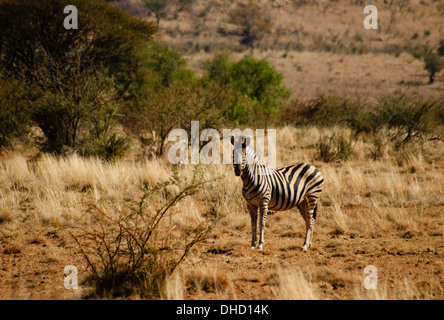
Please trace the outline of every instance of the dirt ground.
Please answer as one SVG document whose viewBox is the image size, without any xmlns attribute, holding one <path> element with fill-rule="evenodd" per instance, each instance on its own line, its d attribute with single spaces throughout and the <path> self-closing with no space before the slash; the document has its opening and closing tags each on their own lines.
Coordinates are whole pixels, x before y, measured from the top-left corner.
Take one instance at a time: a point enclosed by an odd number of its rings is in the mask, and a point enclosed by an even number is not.
<svg viewBox="0 0 444 320">
<path fill-rule="evenodd" d="M 183 278 L 190 278 L 197 269 L 201 279 L 206 276 L 212 278 L 213 284 L 192 289 L 186 284 L 183 299 L 270 299 L 293 298 L 279 295 L 278 289 L 282 284 L 282 273 L 301 271 L 319 299 L 389 299 L 409 298 L 444 299 L 444 261 L 443 256 L 444 240 L 442 234 L 431 235 L 412 232 L 388 233 L 380 232 L 347 234 L 336 231 L 327 233 L 316 230 L 313 246 L 308 252 L 301 252 L 304 236 L 304 224 L 298 213 L 291 211 L 269 216 L 264 251 L 249 250 L 250 236 L 250 226 L 245 212 L 245 222 L 238 227 L 221 232 L 198 247 L 182 266 L 179 272 Z M 82 282 L 86 275 L 85 262 L 67 232 L 50 227 L 39 227 L 37 231 L 24 229 L 23 243 L 14 245 L 7 238 L 0 241 L 0 299 L 81 299 L 92 289 Z M 64 289 L 64 267 L 74 265 L 78 270 L 80 289 Z M 378 290 L 365 290 L 364 285 L 364 267 L 371 264 L 377 268 Z M 437 216 L 442 215 L 442 206 L 424 210 L 423 215 Z M 324 220 L 321 209 L 318 221 Z"/>
<path fill-rule="evenodd" d="M 70 237 L 66 234 L 53 228 L 40 228 L 38 232 L 32 231 L 33 235 L 23 237 L 23 243 L 19 243 L 12 244 L 7 240 L 0 241 L 0 299 L 78 299 L 82 297 L 82 287 L 78 290 L 66 290 L 64 287 L 64 281 L 65 277 L 64 270 L 66 266 L 73 265 L 77 267 L 80 280 L 86 274 L 85 270 L 86 266 L 82 257 L 70 241 Z M 24 234 L 31 230 L 23 230 Z"/>
<path fill-rule="evenodd" d="M 295 212 L 277 213 L 269 218 L 265 237 L 266 243 L 263 251 L 249 250 L 250 230 L 249 226 L 243 230 L 234 231 L 215 240 L 202 250 L 200 257 L 204 263 L 213 266 L 222 275 L 226 275 L 232 284 L 223 298 L 232 299 L 269 299 L 275 297 L 274 293 L 281 273 L 285 270 L 290 272 L 301 271 L 308 278 L 317 294 L 317 298 L 326 299 L 402 298 L 403 295 L 413 294 L 414 298 L 444 299 L 444 266 L 443 253 L 444 243 L 442 235 L 430 236 L 412 233 L 388 234 L 381 233 L 361 234 L 338 234 L 334 232 L 328 234 L 316 232 L 313 245 L 308 252 L 301 252 L 304 236 L 304 224 L 301 217 L 297 216 L 291 229 L 286 233 L 281 233 L 279 224 L 286 224 L 286 219 L 295 219 Z M 364 267 L 371 264 L 377 268 L 378 290 L 365 290 L 364 285 Z M 187 295 L 187 299 L 206 299 L 221 298 L 219 293 L 201 292 Z M 431 208 L 426 214 L 442 214 L 442 208 Z M 279 215 L 291 216 L 280 220 Z M 406 292 L 412 289 L 416 292 Z M 401 288 L 404 281 L 405 288 Z M 318 219 L 323 219 L 322 214 Z"/>
</svg>

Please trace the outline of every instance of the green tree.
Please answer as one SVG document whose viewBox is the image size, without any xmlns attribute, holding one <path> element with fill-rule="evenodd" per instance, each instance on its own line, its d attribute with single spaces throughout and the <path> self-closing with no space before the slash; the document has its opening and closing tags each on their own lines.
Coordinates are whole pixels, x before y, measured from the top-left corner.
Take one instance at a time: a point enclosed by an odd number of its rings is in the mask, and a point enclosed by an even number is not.
<svg viewBox="0 0 444 320">
<path fill-rule="evenodd" d="M 105 130 L 96 130 L 104 120 L 112 124 L 111 119 L 117 111 L 119 102 L 123 97 L 130 96 L 134 89 L 132 83 L 138 67 L 136 49 L 150 40 L 156 29 L 152 24 L 137 19 L 107 3 L 93 0 L 76 0 L 79 17 L 79 29 L 66 30 L 62 24 L 66 15 L 62 12 L 67 2 L 60 0 L 45 0 L 36 2 L 31 0 L 16 1 L 10 0 L 0 0 L 0 77 L 6 81 L 14 79 L 24 82 L 31 93 L 32 99 L 29 110 L 33 119 L 46 136 L 45 149 L 62 154 L 66 148 L 81 151 L 83 141 L 92 141 L 91 132 L 102 132 L 100 139 L 96 140 L 97 144 L 112 142 L 115 136 L 110 126 Z"/>
<path fill-rule="evenodd" d="M 219 110 L 223 110 L 222 116 L 226 122 L 245 123 L 251 123 L 251 122 L 248 116 L 248 111 L 251 111 L 250 105 L 251 107 L 250 99 L 244 94 L 243 94 L 233 85 L 232 76 L 234 61 L 230 60 L 230 51 L 223 51 L 213 56 L 215 57 L 211 60 L 204 61 L 202 65 L 205 73 L 201 80 L 208 91 L 212 92 L 212 104 Z"/>
<path fill-rule="evenodd" d="M 168 48 L 167 46 L 157 44 L 153 44 L 139 52 L 140 59 L 141 63 L 139 69 L 141 80 L 137 88 L 137 94 L 138 98 L 128 103 L 125 112 L 127 116 L 124 122 L 125 126 L 134 134 L 142 135 L 147 132 L 154 135 L 156 141 L 152 142 L 157 151 L 158 156 L 162 155 L 164 151 L 164 145 L 170 131 L 175 128 L 182 128 L 186 126 L 185 115 L 190 113 L 195 107 L 191 102 L 193 97 L 199 92 L 198 83 L 198 77 L 187 67 L 185 59 L 177 52 Z M 198 120 L 195 116 L 192 120 Z"/>
<path fill-rule="evenodd" d="M 199 121 L 201 129 L 206 128 L 221 128 L 222 124 L 228 122 L 231 108 L 237 100 L 238 92 L 223 84 L 207 76 L 200 78 L 193 71 L 189 69 L 184 58 L 177 52 L 159 44 L 154 44 L 139 53 L 142 61 L 139 69 L 143 79 L 138 85 L 138 98 L 127 104 L 125 126 L 135 134 L 143 136 L 147 134 L 152 136 L 152 139 L 143 139 L 155 149 L 158 156 L 163 154 L 167 137 L 172 129 L 180 128 L 190 132 L 191 121 Z"/>
</svg>

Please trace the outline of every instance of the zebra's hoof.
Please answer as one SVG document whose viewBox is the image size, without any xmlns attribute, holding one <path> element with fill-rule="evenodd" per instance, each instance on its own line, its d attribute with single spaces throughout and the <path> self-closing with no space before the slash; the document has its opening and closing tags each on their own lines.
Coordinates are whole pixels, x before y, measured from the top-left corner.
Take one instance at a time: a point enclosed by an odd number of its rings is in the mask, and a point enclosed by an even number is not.
<svg viewBox="0 0 444 320">
<path fill-rule="evenodd" d="M 252 250 L 256 248 L 255 245 L 251 245 L 250 248 Z"/>
<path fill-rule="evenodd" d="M 301 250 L 303 252 L 309 251 L 308 250 L 309 246 L 308 245 L 304 245 Z"/>
<path fill-rule="evenodd" d="M 258 246 L 258 250 L 263 250 L 263 244 L 261 244 Z"/>
</svg>

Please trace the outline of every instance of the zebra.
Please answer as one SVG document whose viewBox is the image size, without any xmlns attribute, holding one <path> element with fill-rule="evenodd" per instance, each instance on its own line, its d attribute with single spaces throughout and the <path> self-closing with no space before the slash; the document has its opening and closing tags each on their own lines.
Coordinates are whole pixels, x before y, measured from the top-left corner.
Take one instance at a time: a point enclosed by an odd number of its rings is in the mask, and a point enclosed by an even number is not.
<svg viewBox="0 0 444 320">
<path fill-rule="evenodd" d="M 275 211 L 284 211 L 296 207 L 304 219 L 306 224 L 306 233 L 302 251 L 306 251 L 311 246 L 317 210 L 317 203 L 324 184 L 324 179 L 320 171 L 313 166 L 307 163 L 301 163 L 276 169 L 259 164 L 259 156 L 249 147 L 250 137 L 240 137 L 237 143 L 232 135 L 231 142 L 234 146 L 233 155 L 233 163 L 235 175 L 240 177 L 243 183 L 242 194 L 246 201 L 251 220 L 252 236 L 251 249 L 256 248 L 257 238 L 257 229 L 258 207 L 260 214 L 260 237 L 257 249 L 262 250 L 264 245 L 264 231 L 268 210 Z"/>
</svg>

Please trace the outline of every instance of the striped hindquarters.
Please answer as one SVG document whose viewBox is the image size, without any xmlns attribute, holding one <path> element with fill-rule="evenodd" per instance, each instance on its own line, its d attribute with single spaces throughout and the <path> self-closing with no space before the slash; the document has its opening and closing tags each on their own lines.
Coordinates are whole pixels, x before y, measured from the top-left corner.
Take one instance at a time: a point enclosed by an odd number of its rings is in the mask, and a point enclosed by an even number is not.
<svg viewBox="0 0 444 320">
<path fill-rule="evenodd" d="M 309 203 L 316 203 L 320 193 L 322 192 L 324 181 L 323 177 L 319 170 L 309 164 L 301 163 L 297 165 L 284 167 L 276 170 L 274 174 L 267 177 L 271 186 L 271 198 L 269 202 L 269 210 L 282 211 L 290 209 L 296 206 L 306 198 Z"/>
</svg>

